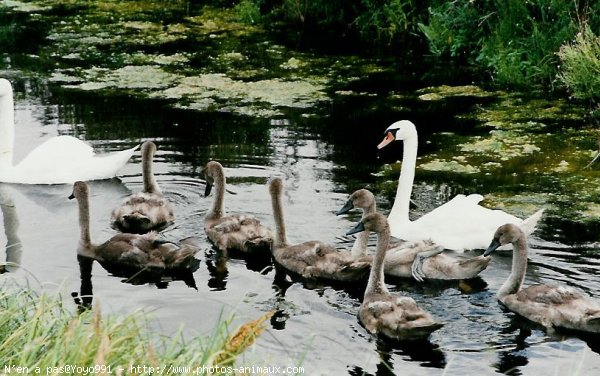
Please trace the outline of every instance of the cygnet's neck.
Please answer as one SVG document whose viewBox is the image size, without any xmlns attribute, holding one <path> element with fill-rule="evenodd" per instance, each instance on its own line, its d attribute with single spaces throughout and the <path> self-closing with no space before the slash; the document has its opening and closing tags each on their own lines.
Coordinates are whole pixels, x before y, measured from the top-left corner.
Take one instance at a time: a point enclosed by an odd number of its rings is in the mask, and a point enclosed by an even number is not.
<svg viewBox="0 0 600 376">
<path fill-rule="evenodd" d="M 89 202 L 89 198 L 86 194 L 85 196 L 77 198 L 78 205 L 79 209 L 79 215 L 80 237 L 80 244 L 83 248 L 88 249 L 91 247 L 90 224 Z"/>
<path fill-rule="evenodd" d="M 215 170 L 213 174 L 213 179 L 214 181 L 213 186 L 215 190 L 215 196 L 211 210 L 207 215 L 208 218 L 214 219 L 223 217 L 224 213 L 224 199 L 226 179 L 224 174 L 222 170 Z"/>
<path fill-rule="evenodd" d="M 352 247 L 351 252 L 352 257 L 355 259 L 366 256 L 368 252 L 368 239 L 371 231 L 366 230 L 361 232 L 357 235 Z M 376 212 L 376 205 L 374 201 L 373 203 L 363 209 L 363 211 L 361 219 L 364 220 L 367 215 Z"/>
<path fill-rule="evenodd" d="M 271 191 L 272 206 L 275 224 L 276 230 L 275 238 L 273 246 L 274 249 L 283 248 L 288 246 L 288 243 L 286 234 L 286 230 L 282 205 L 281 191 L 275 192 Z"/>
<path fill-rule="evenodd" d="M 368 282 L 365 292 L 365 296 L 378 293 L 387 294 L 388 290 L 384 283 L 384 261 L 388 246 L 389 246 L 390 232 L 389 226 L 386 226 L 377 232 L 378 237 L 377 242 L 377 248 L 376 253 L 373 259 Z"/>
<path fill-rule="evenodd" d="M 508 295 L 516 294 L 520 289 L 524 280 L 527 266 L 528 249 L 526 237 L 522 235 L 513 245 L 512 266 L 510 275 L 497 293 L 498 298 L 501 299 Z"/>
<path fill-rule="evenodd" d="M 144 145 L 143 153 L 142 158 L 142 171 L 144 188 L 144 192 L 158 194 L 162 194 L 162 193 L 156 181 L 155 177 L 153 173 L 153 161 L 154 153 L 149 146 Z"/>
</svg>

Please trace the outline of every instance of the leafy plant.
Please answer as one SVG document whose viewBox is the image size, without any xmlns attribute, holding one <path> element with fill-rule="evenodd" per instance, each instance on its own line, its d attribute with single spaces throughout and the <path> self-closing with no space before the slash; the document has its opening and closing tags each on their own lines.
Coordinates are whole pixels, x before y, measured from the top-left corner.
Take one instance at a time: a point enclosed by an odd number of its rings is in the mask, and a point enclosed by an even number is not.
<svg viewBox="0 0 600 376">
<path fill-rule="evenodd" d="M 160 373 L 168 368 L 168 374 L 196 374 L 195 370 L 200 370 L 200 374 L 207 374 L 210 366 L 221 370 L 220 374 L 236 374 L 230 367 L 239 355 L 264 331 L 264 323 L 273 313 L 267 313 L 258 319 L 244 324 L 237 330 L 230 334 L 228 329 L 231 319 L 220 319 L 211 335 L 189 339 L 184 338 L 181 330 L 176 335 L 165 337 L 148 329 L 148 318 L 146 314 L 139 312 L 123 316 L 102 315 L 98 306 L 90 310 L 84 310 L 78 314 L 58 296 L 39 295 L 22 287 L 2 283 L 0 294 L 0 358 L 8 365 L 28 366 L 28 372 L 33 374 L 43 372 L 57 374 L 111 373 L 124 374 Z M 156 368 L 154 372 L 141 370 L 134 365 L 143 365 Z M 65 364 L 76 368 L 65 369 Z"/>
<path fill-rule="evenodd" d="M 404 33 L 412 26 L 410 17 L 415 8 L 414 3 L 410 0 L 391 0 L 387 1 L 375 0 L 362 0 L 361 3 L 363 10 L 354 21 L 360 33 L 363 37 L 385 42 L 389 43 L 400 34 Z"/>
<path fill-rule="evenodd" d="M 576 98 L 587 100 L 597 103 L 600 102 L 600 36 L 595 35 L 588 25 L 583 25 L 581 31 L 577 34 L 572 42 L 564 44 L 560 49 L 558 53 L 561 63 L 558 78 Z"/>
<path fill-rule="evenodd" d="M 472 1 L 453 1 L 449 2 L 442 2 L 436 6 L 430 7 L 428 10 L 429 15 L 428 24 L 420 23 L 418 25 L 419 29 L 426 37 L 429 43 L 430 51 L 437 56 L 466 57 L 476 54 L 478 50 L 484 35 L 482 26 L 489 15 L 486 10 L 479 7 L 477 2 Z"/>
<path fill-rule="evenodd" d="M 241 22 L 250 24 L 254 24 L 259 22 L 261 18 L 260 10 L 260 6 L 261 0 L 256 1 L 248 0 L 241 0 L 234 8 Z"/>
</svg>

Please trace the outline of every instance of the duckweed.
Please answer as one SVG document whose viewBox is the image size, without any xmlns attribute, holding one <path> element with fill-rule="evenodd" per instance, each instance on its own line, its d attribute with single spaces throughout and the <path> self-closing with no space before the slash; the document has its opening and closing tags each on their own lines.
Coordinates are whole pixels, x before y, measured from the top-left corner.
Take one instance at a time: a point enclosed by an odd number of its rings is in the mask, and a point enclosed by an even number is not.
<svg viewBox="0 0 600 376">
<path fill-rule="evenodd" d="M 378 69 L 372 62 L 351 56 L 339 58 L 340 64 L 331 63 L 330 59 L 290 50 L 283 46 L 269 42 L 260 27 L 239 22 L 236 14 L 230 10 L 191 5 L 187 2 L 158 1 L 154 2 L 105 0 L 83 3 L 70 0 L 40 0 L 29 3 L 14 1 L 2 3 L 16 12 L 37 12 L 42 14 L 48 26 L 46 39 L 52 43 L 42 47 L 41 56 L 51 57 L 50 80 L 70 90 L 109 90 L 115 93 L 126 91 L 128 95 L 136 97 L 166 99 L 168 105 L 200 111 L 210 110 L 264 117 L 282 115 L 289 109 L 303 109 L 309 117 L 314 107 L 329 100 L 330 86 L 355 79 L 344 73 L 346 69 L 374 71 Z M 60 8 L 60 17 L 53 14 L 54 10 Z"/>
</svg>

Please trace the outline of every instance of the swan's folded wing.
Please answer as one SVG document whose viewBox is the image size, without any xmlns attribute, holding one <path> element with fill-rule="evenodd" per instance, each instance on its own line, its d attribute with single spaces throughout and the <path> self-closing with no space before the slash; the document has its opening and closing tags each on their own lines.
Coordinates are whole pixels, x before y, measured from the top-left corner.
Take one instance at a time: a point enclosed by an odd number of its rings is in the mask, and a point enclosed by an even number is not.
<svg viewBox="0 0 600 376">
<path fill-rule="evenodd" d="M 39 164 L 50 160 L 53 164 L 57 164 L 69 166 L 78 164 L 81 157 L 85 159 L 94 157 L 94 151 L 92 147 L 86 143 L 72 136 L 58 136 L 50 139 L 40 145 L 33 150 L 20 162 L 15 167 L 26 170 L 34 169 L 38 171 L 43 167 Z"/>
<path fill-rule="evenodd" d="M 557 285 L 533 285 L 521 290 L 515 294 L 518 301 L 528 301 L 545 304 L 553 305 L 568 304 L 573 301 L 579 299 L 585 299 L 586 296 L 574 289 L 567 286 Z"/>
<path fill-rule="evenodd" d="M 48 140 L 29 153 L 22 161 L 15 165 L 12 172 L 15 182 L 27 184 L 53 184 L 72 183 L 78 180 L 89 180 L 104 179 L 114 177 L 134 153 L 138 146 L 127 150 L 96 156 L 91 146 L 75 137 L 67 136 L 57 136 Z"/>
<path fill-rule="evenodd" d="M 412 223 L 410 228 L 412 232 L 411 237 L 415 239 L 431 239 L 436 243 L 442 245 L 447 249 L 461 251 L 467 249 L 481 249 L 487 247 L 496 229 L 501 225 L 508 223 L 518 224 L 523 220 L 500 210 L 492 210 L 477 204 L 483 197 L 477 194 L 467 196 L 459 195 L 448 202 L 421 217 Z"/>
</svg>

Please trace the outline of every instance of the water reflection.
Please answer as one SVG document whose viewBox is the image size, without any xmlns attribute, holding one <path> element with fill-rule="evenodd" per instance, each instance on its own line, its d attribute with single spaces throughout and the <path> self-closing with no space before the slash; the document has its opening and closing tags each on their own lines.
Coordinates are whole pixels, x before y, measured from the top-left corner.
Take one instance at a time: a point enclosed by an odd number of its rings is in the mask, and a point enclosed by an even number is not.
<svg viewBox="0 0 600 376">
<path fill-rule="evenodd" d="M 213 249 L 210 251 L 205 253 L 206 257 L 206 263 L 210 278 L 208 278 L 207 285 L 211 290 L 216 291 L 226 290 L 227 278 L 229 274 L 227 267 L 227 256 L 219 252 L 217 252 Z"/>
<path fill-rule="evenodd" d="M 0 184 L 0 208 L 2 213 L 4 228 L 6 239 L 6 256 L 5 263 L 0 263 L 0 274 L 7 272 L 14 272 L 20 267 L 23 249 L 23 246 L 18 234 L 19 228 L 19 222 L 16 209 L 9 186 L 5 184 Z"/>
<path fill-rule="evenodd" d="M 167 240 L 196 236 L 206 250 L 200 269 L 188 275 L 151 281 L 152 289 L 121 283 L 98 267 L 91 278 L 91 263 L 79 264 L 81 279 L 78 296 L 83 305 L 91 305 L 93 279 L 95 298 L 105 300 L 108 311 L 127 312 L 155 307 L 156 321 L 167 334 L 175 331 L 182 324 L 191 332 L 210 332 L 215 316 L 225 307 L 235 307 L 240 317 L 273 309 L 277 312 L 271 319 L 272 337 L 266 355 L 292 364 L 305 355 L 292 351 L 310 342 L 305 364 L 309 373 L 338 374 L 348 371 L 351 375 L 368 374 L 440 374 L 440 368 L 453 368 L 449 373 L 540 373 L 555 370 L 544 351 L 550 349 L 553 359 L 570 360 L 576 352 L 584 353 L 580 374 L 600 368 L 598 336 L 555 336 L 534 328 L 511 326 L 513 314 L 502 311 L 494 295 L 510 272 L 511 256 L 498 255 L 480 277 L 466 281 L 419 284 L 409 280 L 386 280 L 393 292 L 412 297 L 446 324 L 424 344 L 387 343 L 367 334 L 355 318 L 365 286 L 335 286 L 317 281 L 303 281 L 280 274 L 270 260 L 242 259 L 214 252 L 202 231 L 202 219 L 211 202 L 202 198 L 203 188 L 199 168 L 212 158 L 225 165 L 231 188 L 239 194 L 226 208 L 232 212 L 251 212 L 268 224 L 272 223 L 271 202 L 263 182 L 270 174 L 288 178 L 285 201 L 292 241 L 318 238 L 330 243 L 353 226 L 357 217 L 340 218 L 333 215 L 352 191 L 376 180 L 370 174 L 379 168 L 375 146 L 382 135 L 376 124 L 388 124 L 406 114 L 395 112 L 348 118 L 347 110 L 328 119 L 305 119 L 298 115 L 278 121 L 168 109 L 156 102 L 106 97 L 91 93 L 75 93 L 52 88 L 51 95 L 39 87 L 27 95 L 49 95 L 38 102 L 16 103 L 24 146 L 57 132 L 76 135 L 107 151 L 149 138 L 161 143 L 155 166 L 157 179 L 176 211 L 177 223 L 162 234 Z M 24 267 L 30 269 L 42 281 L 57 285 L 74 270 L 73 256 L 78 239 L 76 209 L 65 200 L 72 187 L 37 187 L 9 186 L 15 193 L 12 205 L 4 205 L 6 194 L 0 191 L 5 232 L 13 256 L 19 255 Z M 566 281 L 598 297 L 600 286 L 597 248 L 560 247 L 540 242 L 533 252 L 525 283 Z M 140 160 L 136 156 L 125 169 L 123 178 L 92 183 L 92 225 L 96 239 L 107 239 L 114 235 L 108 224 L 111 209 L 132 192 L 141 189 Z M 466 182 L 453 181 L 416 188 L 419 212 L 424 212 L 469 186 Z M 17 209 L 20 221 L 6 221 Z M 432 123 L 421 114 L 414 122 Z M 422 144 L 425 153 L 437 146 Z M 389 207 L 379 195 L 383 212 Z M 168 291 L 157 290 L 168 286 Z"/>
<path fill-rule="evenodd" d="M 575 358 L 575 353 L 580 352 L 584 354 L 589 350 L 595 353 L 600 353 L 600 338 L 597 334 L 561 329 L 548 331 L 540 325 L 515 314 L 503 308 L 504 313 L 511 316 L 509 321 L 500 331 L 503 337 L 500 343 L 491 344 L 494 348 L 500 346 L 497 356 L 497 361 L 491 364 L 498 372 L 513 376 L 524 375 L 523 370 L 533 361 L 537 360 L 536 352 L 547 352 L 558 348 L 573 353 L 568 359 L 572 360 L 576 368 L 583 366 Z M 549 364 L 553 364 L 557 370 L 566 363 L 571 367 L 565 359 L 553 358 L 551 354 L 547 354 Z M 582 341 L 588 346 L 581 349 L 578 340 Z"/>
<path fill-rule="evenodd" d="M 521 375 L 520 367 L 522 367 L 528 364 L 528 358 L 523 354 L 527 354 L 525 350 L 530 346 L 527 342 L 527 338 L 531 336 L 533 326 L 524 319 L 516 315 L 513 314 L 509 324 L 504 328 L 502 328 L 501 333 L 507 335 L 516 332 L 516 334 L 511 339 L 511 343 L 510 348 L 499 351 L 498 356 L 498 361 L 492 365 L 501 373 L 513 376 Z M 504 310 L 507 314 L 511 314 L 507 309 Z"/>
<path fill-rule="evenodd" d="M 80 272 L 80 292 L 72 292 L 73 299 L 78 308 L 79 313 L 91 308 L 93 301 L 93 288 L 92 279 L 93 259 L 79 255 L 77 255 L 77 260 Z"/>
<path fill-rule="evenodd" d="M 287 320 L 290 318 L 290 312 L 288 312 L 289 304 L 286 304 L 285 297 L 286 292 L 289 287 L 294 283 L 289 281 L 284 278 L 276 278 L 273 282 L 272 288 L 275 293 L 274 298 L 274 304 L 275 312 L 270 320 L 271 327 L 275 330 L 285 330 Z"/>
<path fill-rule="evenodd" d="M 414 362 L 418 362 L 422 367 L 435 368 L 444 368 L 446 364 L 446 360 L 444 352 L 436 345 L 427 340 L 409 341 L 399 341 L 382 338 L 375 338 L 376 347 L 376 351 L 379 361 L 376 366 L 376 372 L 373 374 L 366 372 L 359 366 L 352 367 L 349 372 L 350 375 L 374 375 L 381 376 L 396 375 L 400 373 L 400 369 L 394 370 L 394 357 L 398 356 L 403 360 L 408 360 Z"/>
</svg>

